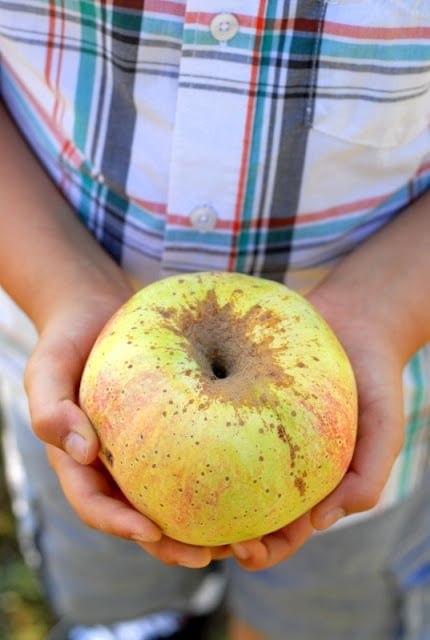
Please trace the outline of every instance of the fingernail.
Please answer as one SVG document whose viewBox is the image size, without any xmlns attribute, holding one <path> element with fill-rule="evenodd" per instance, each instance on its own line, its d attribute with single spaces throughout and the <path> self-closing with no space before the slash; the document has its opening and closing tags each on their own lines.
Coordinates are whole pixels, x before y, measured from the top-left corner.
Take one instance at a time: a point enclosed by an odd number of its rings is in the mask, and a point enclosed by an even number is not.
<svg viewBox="0 0 430 640">
<path fill-rule="evenodd" d="M 321 517 L 318 529 L 320 530 L 324 530 L 334 525 L 338 521 L 346 515 L 346 514 L 343 508 L 337 507 L 327 513 Z"/>
<path fill-rule="evenodd" d="M 234 554 L 238 559 L 243 560 L 247 560 L 250 556 L 250 554 L 247 547 L 244 545 L 240 543 L 233 543 L 231 546 L 232 549 Z"/>
<path fill-rule="evenodd" d="M 64 442 L 64 448 L 67 453 L 77 462 L 81 464 L 86 464 L 88 457 L 88 445 L 85 439 L 79 434 L 75 432 L 71 432 L 66 438 Z"/>
</svg>

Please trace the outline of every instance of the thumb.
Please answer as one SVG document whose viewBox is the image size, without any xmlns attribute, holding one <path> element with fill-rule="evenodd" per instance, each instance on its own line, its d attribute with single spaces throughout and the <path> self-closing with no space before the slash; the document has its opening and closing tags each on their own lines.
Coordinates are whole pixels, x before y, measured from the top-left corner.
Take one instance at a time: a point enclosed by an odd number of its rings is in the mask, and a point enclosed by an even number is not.
<svg viewBox="0 0 430 640">
<path fill-rule="evenodd" d="M 28 363 L 25 373 L 24 381 L 28 399 L 33 430 L 40 439 L 65 451 L 77 462 L 84 464 L 92 463 L 97 456 L 99 445 L 97 436 L 84 412 L 78 407 L 78 397 L 79 385 L 84 363 L 84 359 L 74 344 L 63 337 L 61 341 L 50 340 L 42 337 Z"/>
</svg>

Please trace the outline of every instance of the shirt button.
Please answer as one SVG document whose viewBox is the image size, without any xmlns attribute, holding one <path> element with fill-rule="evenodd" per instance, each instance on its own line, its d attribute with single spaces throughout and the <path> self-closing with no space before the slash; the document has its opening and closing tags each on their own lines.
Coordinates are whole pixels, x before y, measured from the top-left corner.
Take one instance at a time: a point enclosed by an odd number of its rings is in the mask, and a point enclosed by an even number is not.
<svg viewBox="0 0 430 640">
<path fill-rule="evenodd" d="M 199 206 L 192 210 L 189 217 L 192 227 L 198 230 L 203 232 L 212 230 L 216 225 L 217 220 L 218 216 L 214 208 L 209 205 L 205 205 L 203 206 Z"/>
<path fill-rule="evenodd" d="M 215 39 L 219 41 L 227 41 L 233 38 L 237 33 L 239 29 L 239 22 L 235 15 L 230 13 L 220 13 L 213 18 L 210 24 L 210 32 Z"/>
</svg>

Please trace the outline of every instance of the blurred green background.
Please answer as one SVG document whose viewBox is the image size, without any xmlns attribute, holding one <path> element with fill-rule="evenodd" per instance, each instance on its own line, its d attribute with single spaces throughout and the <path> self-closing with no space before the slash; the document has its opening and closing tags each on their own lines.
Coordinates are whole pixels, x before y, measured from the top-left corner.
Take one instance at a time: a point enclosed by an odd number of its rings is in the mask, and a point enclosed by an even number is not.
<svg viewBox="0 0 430 640">
<path fill-rule="evenodd" d="M 0 640 L 44 640 L 51 623 L 49 612 L 44 603 L 37 581 L 24 563 L 19 551 L 16 539 L 16 532 L 4 475 L 3 453 L 1 450 L 0 455 Z"/>
</svg>

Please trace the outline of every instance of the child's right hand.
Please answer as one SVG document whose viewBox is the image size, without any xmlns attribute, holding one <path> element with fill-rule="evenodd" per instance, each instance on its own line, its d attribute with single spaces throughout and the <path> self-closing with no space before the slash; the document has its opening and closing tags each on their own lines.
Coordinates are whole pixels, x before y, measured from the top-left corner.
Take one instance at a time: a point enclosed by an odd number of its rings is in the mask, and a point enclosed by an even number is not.
<svg viewBox="0 0 430 640">
<path fill-rule="evenodd" d="M 224 557 L 233 553 L 226 546 L 215 550 L 183 544 L 163 536 L 158 526 L 137 511 L 129 504 L 97 457 L 99 446 L 97 437 L 90 423 L 78 405 L 78 391 L 83 368 L 94 341 L 107 320 L 133 291 L 126 288 L 119 288 L 105 295 L 96 294 L 85 285 L 74 295 L 70 295 L 65 303 L 61 304 L 44 324 L 38 344 L 28 363 L 25 379 L 34 433 L 47 444 L 48 459 L 57 475 L 66 498 L 82 522 L 87 526 L 115 536 L 137 542 L 149 553 L 165 563 L 194 567 L 206 566 L 212 559 Z"/>
</svg>

